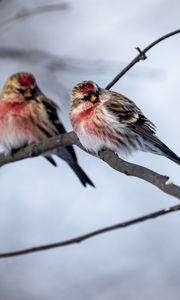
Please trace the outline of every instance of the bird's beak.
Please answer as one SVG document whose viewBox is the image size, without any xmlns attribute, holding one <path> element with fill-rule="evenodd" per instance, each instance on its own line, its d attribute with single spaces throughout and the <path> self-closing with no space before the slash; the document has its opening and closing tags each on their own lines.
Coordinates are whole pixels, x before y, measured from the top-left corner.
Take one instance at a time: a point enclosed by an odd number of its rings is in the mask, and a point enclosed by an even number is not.
<svg viewBox="0 0 180 300">
<path fill-rule="evenodd" d="M 92 94 L 90 98 L 90 100 L 93 104 L 94 103 L 97 101 L 97 96 L 93 94 Z"/>
<path fill-rule="evenodd" d="M 38 96 L 42 95 L 41 94 L 40 90 L 36 87 L 32 89 L 27 89 L 27 90 L 23 92 L 23 96 L 28 100 L 36 100 Z"/>
<path fill-rule="evenodd" d="M 32 96 L 32 94 L 30 90 L 26 90 L 25 92 L 24 90 L 23 96 L 26 98 L 31 98 Z"/>
</svg>

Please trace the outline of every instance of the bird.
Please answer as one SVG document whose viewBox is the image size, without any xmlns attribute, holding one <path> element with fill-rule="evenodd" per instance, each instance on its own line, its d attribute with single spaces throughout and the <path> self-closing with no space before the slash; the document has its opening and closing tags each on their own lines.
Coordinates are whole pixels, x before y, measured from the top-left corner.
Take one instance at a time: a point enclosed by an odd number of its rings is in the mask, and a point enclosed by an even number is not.
<svg viewBox="0 0 180 300">
<path fill-rule="evenodd" d="M 35 142 L 40 142 L 57 135 L 65 133 L 66 131 L 58 115 L 59 106 L 54 101 L 45 96 L 45 95 L 40 89 L 34 75 L 28 72 L 18 72 L 9 77 L 4 86 L 0 95 L 0 144 L 6 152 L 14 153 L 20 148 Z M 77 159 L 73 146 L 67 146 L 65 147 L 60 147 L 52 152 L 45 153 L 44 156 L 52 165 L 56 166 L 56 162 L 52 156 L 53 153 L 67 162 L 67 163 L 75 173 L 83 185 L 84 187 L 88 184 L 94 187 L 93 183 L 79 165 Z"/>
<path fill-rule="evenodd" d="M 165 156 L 176 163 L 180 165 L 180 157 L 178 156 L 163 143 L 156 135 L 156 127 L 143 113 L 136 105 L 133 101 L 129 99 L 125 96 L 116 92 L 107 90 L 100 87 L 93 81 L 83 81 L 72 88 L 70 112 L 70 118 L 72 126 L 84 148 L 88 151 L 96 155 L 97 155 L 103 150 L 109 149 L 123 156 L 127 156 L 136 150 L 153 153 L 159 155 Z"/>
</svg>

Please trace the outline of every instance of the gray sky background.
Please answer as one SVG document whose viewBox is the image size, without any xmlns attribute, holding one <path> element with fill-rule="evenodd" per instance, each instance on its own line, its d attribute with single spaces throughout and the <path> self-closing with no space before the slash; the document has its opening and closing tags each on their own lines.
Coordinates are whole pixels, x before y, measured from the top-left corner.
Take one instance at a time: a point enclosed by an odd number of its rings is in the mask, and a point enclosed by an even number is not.
<svg viewBox="0 0 180 300">
<path fill-rule="evenodd" d="M 70 0 L 68 10 L 34 16 L 0 29 L 0 62 L 1 66 L 0 85 L 2 87 L 7 77 L 16 71 L 29 71 L 34 73 L 40 86 L 48 96 L 53 98 L 62 108 L 61 117 L 67 129 L 72 129 L 67 114 L 70 103 L 69 96 L 73 85 L 83 80 L 90 79 L 95 81 L 103 88 L 137 53 L 134 48 L 138 46 L 142 48 L 157 38 L 179 27 L 180 2 L 176 0 L 145 1 L 91 0 Z M 179 299 L 180 284 L 180 243 L 179 214 L 177 213 L 162 218 L 88 240 L 82 244 L 17 258 L 0 261 L 0 299 L 5 300 L 89 299 L 93 300 L 140 299 Z M 177 203 L 175 199 L 165 195 L 148 183 L 126 176 L 114 171 L 101 161 L 77 149 L 79 161 L 96 185 L 96 189 L 89 188 L 84 189 L 68 166 L 62 161 L 58 160 L 59 167 L 55 169 L 42 158 L 29 159 L 5 166 L 0 171 L 1 190 L 0 205 L 0 222 L 1 252 L 62 240 L 85 233 L 91 230 L 135 217 Z M 161 43 L 149 52 L 147 60 L 137 65 L 112 88 L 126 95 L 133 100 L 156 125 L 158 135 L 171 149 L 180 154 L 179 126 L 180 96 L 179 72 L 180 68 L 179 52 L 180 48 L 180 36 L 177 35 Z M 138 152 L 127 159 L 151 168 L 159 173 L 169 175 L 173 181 L 179 184 L 179 166 L 165 158 L 145 153 Z M 5 0 L 0 2 L 0 13 L 1 21 L 6 20 L 20 10 L 52 2 L 48 1 L 37 1 Z"/>
</svg>

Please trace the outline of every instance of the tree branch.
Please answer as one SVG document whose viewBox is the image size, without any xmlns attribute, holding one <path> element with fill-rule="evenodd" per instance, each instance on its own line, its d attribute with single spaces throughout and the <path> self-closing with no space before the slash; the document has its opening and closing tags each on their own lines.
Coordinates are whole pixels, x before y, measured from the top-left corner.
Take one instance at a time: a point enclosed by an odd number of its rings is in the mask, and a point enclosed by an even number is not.
<svg viewBox="0 0 180 300">
<path fill-rule="evenodd" d="M 126 72 L 130 70 L 134 65 L 142 60 L 148 59 L 147 58 L 147 56 L 145 54 L 153 47 L 157 44 L 166 39 L 170 37 L 179 33 L 180 33 L 180 29 L 178 29 L 163 36 L 159 38 L 150 44 L 145 48 L 142 50 L 138 47 L 136 47 L 136 51 L 137 49 L 139 53 L 123 70 L 120 73 L 116 75 L 114 79 L 106 86 L 106 89 L 111 89 L 111 88 L 120 78 L 124 76 Z"/>
<path fill-rule="evenodd" d="M 109 150 L 104 150 L 99 154 L 99 158 L 106 162 L 108 165 L 117 171 L 125 174 L 126 175 L 137 177 L 146 181 L 152 184 L 160 189 L 164 192 L 179 199 L 180 199 L 180 187 L 174 184 L 170 181 L 168 176 L 161 175 L 149 169 L 126 161 L 118 157 L 118 155 L 113 152 Z M 25 148 L 22 148 L 12 155 L 13 154 L 9 154 L 5 155 L 3 153 L 0 157 L 0 166 L 13 162 L 21 160 L 26 158 L 38 156 L 48 151 L 52 151 L 58 147 L 72 145 L 76 145 L 80 148 L 86 152 L 90 154 L 81 144 L 77 136 L 74 132 L 69 132 L 71 133 L 66 133 L 49 139 L 43 142 L 36 144 L 32 144 Z"/>
<path fill-rule="evenodd" d="M 57 242 L 58 243 L 47 244 L 30 248 L 28 248 L 16 251 L 3 253 L 0 253 L 0 258 L 6 258 L 19 256 L 36 252 L 48 250 L 61 247 L 67 246 L 85 241 L 86 240 L 101 234 L 130 226 L 136 224 L 152 219 L 165 215 L 170 213 L 175 212 L 180 210 L 180 205 L 175 205 L 177 206 L 174 206 L 157 211 L 131 220 L 119 223 L 106 227 L 102 228 L 74 238 L 63 241 Z"/>
<path fill-rule="evenodd" d="M 27 18 L 33 16 L 45 13 L 54 12 L 58 11 L 67 10 L 69 7 L 69 5 L 65 3 L 61 3 L 59 4 L 49 4 L 37 7 L 30 9 L 23 9 L 18 12 L 17 13 L 17 14 L 10 18 L 6 20 L 0 22 L 0 30 L 4 29 L 6 26 L 13 25 L 13 24 L 18 22 L 19 21 Z"/>
<path fill-rule="evenodd" d="M 179 199 L 180 199 L 180 187 L 170 182 L 169 177 L 161 175 L 147 168 L 122 160 L 113 152 L 109 150 L 105 150 L 99 154 L 99 158 L 106 162 L 110 166 L 116 170 L 127 175 L 138 177 L 152 184 L 166 193 Z M 172 207 L 157 211 L 153 213 L 128 221 L 103 228 L 75 238 L 52 244 L 49 244 L 8 253 L 1 253 L 0 258 L 7 257 L 16 256 L 59 247 L 66 246 L 71 244 L 78 243 L 95 236 L 106 232 L 126 227 L 135 224 L 170 213 L 180 210 L 180 204 Z M 83 150 L 87 152 L 85 148 L 82 146 L 74 132 L 70 132 L 59 136 L 56 136 L 38 144 L 32 144 L 25 148 L 20 149 L 15 154 L 0 155 L 0 167 L 8 163 L 18 161 L 25 158 L 37 156 L 46 152 L 52 151 L 58 147 L 66 146 L 75 144 Z M 161 41 L 180 32 L 180 28 L 160 38 L 146 47 L 142 52 L 138 47 L 139 55 L 134 58 L 130 64 L 126 67 L 107 85 L 106 89 L 110 89 L 123 75 L 139 61 L 146 59 L 145 53 Z"/>
</svg>

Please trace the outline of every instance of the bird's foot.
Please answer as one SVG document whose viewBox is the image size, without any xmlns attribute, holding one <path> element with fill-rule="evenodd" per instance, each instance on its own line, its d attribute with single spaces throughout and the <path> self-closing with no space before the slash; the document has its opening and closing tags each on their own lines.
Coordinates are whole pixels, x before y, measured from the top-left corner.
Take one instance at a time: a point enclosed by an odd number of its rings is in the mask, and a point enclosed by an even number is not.
<svg viewBox="0 0 180 300">
<path fill-rule="evenodd" d="M 106 148 L 104 147 L 100 149 L 97 154 L 98 154 L 99 158 L 103 152 L 109 149 Z"/>
<path fill-rule="evenodd" d="M 23 146 L 15 148 L 12 148 L 9 153 L 10 153 L 10 154 L 13 158 L 16 154 L 18 152 L 22 149 L 26 147 L 27 145 L 28 144 L 24 144 Z"/>
<path fill-rule="evenodd" d="M 22 147 L 18 147 L 20 148 L 11 149 L 10 153 L 13 158 L 15 155 Z"/>
</svg>

